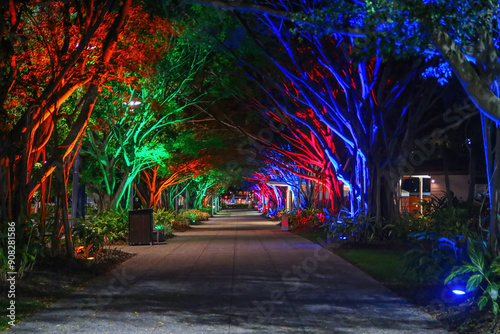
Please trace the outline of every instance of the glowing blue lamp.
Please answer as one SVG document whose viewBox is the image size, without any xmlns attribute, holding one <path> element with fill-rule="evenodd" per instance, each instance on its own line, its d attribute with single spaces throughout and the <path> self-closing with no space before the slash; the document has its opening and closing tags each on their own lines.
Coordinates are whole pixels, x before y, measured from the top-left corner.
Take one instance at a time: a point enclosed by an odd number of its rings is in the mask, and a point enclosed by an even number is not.
<svg viewBox="0 0 500 334">
<path fill-rule="evenodd" d="M 465 295 L 466 293 L 466 291 L 464 289 L 460 288 L 456 288 L 452 290 L 453 293 L 457 295 Z"/>
</svg>

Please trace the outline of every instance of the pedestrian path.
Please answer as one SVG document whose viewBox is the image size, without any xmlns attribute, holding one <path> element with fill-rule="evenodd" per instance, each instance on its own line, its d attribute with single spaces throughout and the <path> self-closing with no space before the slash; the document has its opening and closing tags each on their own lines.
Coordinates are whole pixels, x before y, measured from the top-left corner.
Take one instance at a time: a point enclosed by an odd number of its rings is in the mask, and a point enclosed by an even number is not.
<svg viewBox="0 0 500 334">
<path fill-rule="evenodd" d="M 408 303 L 353 266 L 317 245 L 292 233 L 281 231 L 277 223 L 265 220 L 254 211 L 228 210 L 218 214 L 207 222 L 177 236 L 163 244 L 150 246 L 124 246 L 122 250 L 138 254 L 123 263 L 108 275 L 100 278 L 85 288 L 54 304 L 43 312 L 35 315 L 7 331 L 14 333 L 181 333 L 420 333 L 449 333 L 426 313 Z"/>
</svg>

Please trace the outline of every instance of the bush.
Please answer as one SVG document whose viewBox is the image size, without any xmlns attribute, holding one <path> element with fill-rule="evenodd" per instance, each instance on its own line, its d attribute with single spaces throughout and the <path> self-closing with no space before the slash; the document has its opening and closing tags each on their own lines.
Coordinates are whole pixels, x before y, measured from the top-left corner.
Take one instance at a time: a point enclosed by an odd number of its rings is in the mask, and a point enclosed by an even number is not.
<svg viewBox="0 0 500 334">
<path fill-rule="evenodd" d="M 453 238 L 457 236 L 476 238 L 481 232 L 477 223 L 477 213 L 469 211 L 463 208 L 456 206 L 448 206 L 445 198 L 438 198 L 434 196 L 431 200 L 422 202 L 424 215 L 405 213 L 403 214 L 391 224 L 386 226 L 385 228 L 389 236 L 400 238 L 407 238 L 415 234 L 423 234 L 436 235 L 440 237 Z"/>
<path fill-rule="evenodd" d="M 469 240 L 467 254 L 467 260 L 462 261 L 461 265 L 454 267 L 449 276 L 446 278 L 445 283 L 449 283 L 458 278 L 466 279 L 466 291 L 472 293 L 477 304 L 480 310 L 488 305 L 496 316 L 499 310 L 498 297 L 500 278 L 500 256 L 495 256 L 489 251 L 484 242 Z"/>
<path fill-rule="evenodd" d="M 349 211 L 342 211 L 338 218 L 332 222 L 327 222 L 324 224 L 329 240 L 351 243 L 366 243 L 371 241 L 376 237 L 377 231 L 376 225 L 374 217 L 367 216 L 363 212 L 359 211 L 353 217 Z"/>
<path fill-rule="evenodd" d="M 172 223 L 172 227 L 174 230 L 183 231 L 187 229 L 189 229 L 190 225 L 189 219 L 187 218 L 176 217 Z"/>
<path fill-rule="evenodd" d="M 324 220 L 324 216 L 322 215 L 321 211 L 313 207 L 303 209 L 299 212 L 289 214 L 288 217 L 290 226 L 294 229 L 313 228 L 317 228 L 321 227 Z"/>
<path fill-rule="evenodd" d="M 128 210 L 119 208 L 117 211 L 112 210 L 103 212 L 91 217 L 84 219 L 79 219 L 79 222 L 92 229 L 104 238 L 104 241 L 108 243 L 114 243 L 120 241 L 126 241 L 128 234 Z"/>
<path fill-rule="evenodd" d="M 176 212 L 173 210 L 169 210 L 161 208 L 154 212 L 153 213 L 153 217 L 154 225 L 155 229 L 163 229 L 165 237 L 172 236 L 173 232 L 172 230 L 172 226 L 176 216 Z"/>
<path fill-rule="evenodd" d="M 44 255 L 45 245 L 38 240 L 39 235 L 36 229 L 36 224 L 25 221 L 21 223 L 9 224 L 3 224 L 2 228 L 0 231 L 0 280 L 5 280 L 7 277 L 7 272 L 17 271 L 17 277 L 21 279 L 25 273 L 32 269 L 36 262 L 37 258 Z M 8 262 L 9 258 L 8 248 L 9 242 L 9 233 L 12 233 L 12 227 L 15 231 L 15 268 L 13 269 L 10 267 Z"/>
<path fill-rule="evenodd" d="M 391 224 L 385 226 L 384 228 L 387 232 L 387 236 L 402 239 L 406 239 L 410 235 L 416 233 L 432 233 L 432 229 L 430 225 L 429 218 L 424 216 L 416 216 L 412 214 L 408 213 L 403 213 Z"/>
<path fill-rule="evenodd" d="M 183 219 L 187 220 L 189 224 L 199 224 L 202 222 L 200 221 L 205 221 L 209 219 L 210 215 L 209 213 L 205 212 L 196 209 L 193 209 L 189 210 L 181 210 L 179 214 L 176 218 L 176 220 L 183 220 Z"/>
<path fill-rule="evenodd" d="M 412 248 L 402 255 L 405 261 L 404 272 L 417 278 L 421 282 L 429 282 L 436 283 L 444 278 L 443 276 L 456 264 L 459 259 L 463 257 L 463 239 L 457 237 L 454 241 L 447 238 L 438 238 L 436 234 L 421 233 L 412 235 L 416 240 Z"/>
<path fill-rule="evenodd" d="M 98 260 L 104 243 L 104 238 L 97 231 L 92 228 L 88 226 L 81 220 L 79 222 L 73 225 L 72 230 L 73 245 L 75 248 L 75 258 L 86 259 Z"/>
<path fill-rule="evenodd" d="M 208 214 L 208 217 L 212 217 L 212 209 L 210 208 L 200 208 L 202 209 L 198 209 L 198 210 L 207 214 Z"/>
</svg>

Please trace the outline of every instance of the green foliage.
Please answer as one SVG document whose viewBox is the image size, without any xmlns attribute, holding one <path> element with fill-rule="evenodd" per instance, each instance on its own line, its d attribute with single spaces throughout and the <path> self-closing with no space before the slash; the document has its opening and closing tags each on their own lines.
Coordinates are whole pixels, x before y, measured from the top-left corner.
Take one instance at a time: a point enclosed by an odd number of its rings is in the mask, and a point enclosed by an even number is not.
<svg viewBox="0 0 500 334">
<path fill-rule="evenodd" d="M 75 248 L 75 258 L 87 259 L 90 257 L 94 257 L 96 261 L 99 259 L 99 255 L 104 245 L 104 240 L 103 236 L 94 229 L 90 227 L 85 225 L 84 221 L 81 220 L 72 226 L 72 234 L 73 244 Z"/>
<path fill-rule="evenodd" d="M 406 240 L 410 239 L 414 244 L 413 248 L 404 254 L 406 262 L 404 268 L 405 272 L 414 274 L 421 281 L 438 281 L 444 279 L 443 275 L 450 271 L 460 261 L 465 257 L 467 240 L 478 235 L 472 216 L 473 214 L 465 209 L 458 207 L 459 203 L 454 202 L 454 206 L 449 206 L 446 197 L 438 198 L 433 196 L 430 201 L 422 201 L 424 215 L 403 214 L 392 224 L 385 226 L 388 236 Z"/>
<path fill-rule="evenodd" d="M 443 247 L 441 243 L 435 242 L 423 242 L 415 243 L 413 248 L 404 253 L 403 258 L 405 262 L 403 269 L 406 274 L 410 274 L 422 282 L 436 282 L 441 278 L 443 274 L 450 270 L 457 262 L 454 245 L 450 245 L 450 247 Z"/>
<path fill-rule="evenodd" d="M 161 208 L 154 212 L 153 213 L 153 217 L 154 225 L 155 229 L 163 229 L 165 237 L 172 236 L 173 232 L 172 231 L 172 225 L 174 221 L 176 216 L 176 212 L 173 210 L 169 210 Z"/>
<path fill-rule="evenodd" d="M 17 277 L 21 279 L 27 271 L 31 270 L 35 264 L 38 257 L 44 256 L 45 245 L 40 242 L 38 232 L 36 228 L 36 223 L 32 223 L 31 221 L 21 221 L 23 222 L 14 224 L 15 235 L 13 240 L 15 240 L 15 267 L 13 271 L 8 265 L 9 253 L 9 233 L 12 233 L 12 226 L 10 232 L 8 224 L 1 224 L 4 226 L 0 231 L 0 280 L 5 280 L 8 272 L 17 271 Z"/>
<path fill-rule="evenodd" d="M 79 222 L 92 229 L 104 238 L 105 242 L 112 243 L 119 241 L 125 241 L 128 234 L 128 210 L 119 208 L 118 210 L 112 210 L 106 211 L 85 219 L 80 219 Z"/>
<path fill-rule="evenodd" d="M 191 224 L 199 224 L 203 221 L 205 221 L 209 219 L 210 215 L 209 213 L 201 211 L 197 209 L 192 209 L 190 210 L 181 210 L 176 218 L 177 219 L 182 220 L 186 220 Z"/>
<path fill-rule="evenodd" d="M 458 235 L 465 238 L 470 237 L 476 237 L 481 231 L 477 229 L 479 225 L 474 223 L 477 213 L 469 211 L 455 205 L 449 206 L 444 196 L 440 198 L 433 196 L 430 201 L 422 201 L 424 215 L 417 214 L 403 213 L 391 224 L 384 227 L 388 236 L 405 239 L 413 235 L 418 234 L 436 235 L 440 237 L 453 238 Z"/>
<path fill-rule="evenodd" d="M 422 216 L 418 216 L 408 213 L 403 213 L 391 224 L 384 226 L 388 236 L 403 239 L 407 238 L 410 234 L 417 233 L 431 233 L 431 230 L 429 228 L 428 219 Z"/>
<path fill-rule="evenodd" d="M 466 210 L 464 209 L 453 207 L 447 207 L 437 211 L 432 214 L 431 223 L 435 232 L 440 236 L 449 237 L 455 235 L 460 235 L 466 237 L 475 235 L 474 229 L 472 224 L 472 220 L 468 218 Z"/>
<path fill-rule="evenodd" d="M 329 239 L 349 243 L 365 243 L 370 242 L 375 238 L 377 231 L 375 217 L 371 217 L 366 215 L 360 211 L 355 214 L 355 216 L 351 216 L 347 211 L 342 211 L 337 220 L 333 222 L 328 221 L 324 224 L 324 228 L 326 229 Z"/>
<path fill-rule="evenodd" d="M 492 312 L 497 316 L 499 310 L 498 297 L 498 286 L 500 283 L 500 256 L 494 257 L 490 252 L 484 242 L 480 242 L 469 240 L 467 254 L 468 260 L 464 260 L 461 265 L 455 266 L 449 275 L 445 280 L 445 284 L 450 282 L 457 278 L 463 278 L 467 279 L 466 288 L 467 292 L 473 292 L 480 311 L 489 304 Z"/>
<path fill-rule="evenodd" d="M 172 228 L 175 230 L 183 231 L 184 230 L 189 229 L 190 224 L 190 220 L 187 218 L 180 217 L 176 217 L 172 223 Z"/>
<path fill-rule="evenodd" d="M 198 209 L 198 210 L 207 214 L 208 214 L 209 219 L 211 216 L 212 218 L 212 209 L 210 208 L 202 208 Z"/>
</svg>

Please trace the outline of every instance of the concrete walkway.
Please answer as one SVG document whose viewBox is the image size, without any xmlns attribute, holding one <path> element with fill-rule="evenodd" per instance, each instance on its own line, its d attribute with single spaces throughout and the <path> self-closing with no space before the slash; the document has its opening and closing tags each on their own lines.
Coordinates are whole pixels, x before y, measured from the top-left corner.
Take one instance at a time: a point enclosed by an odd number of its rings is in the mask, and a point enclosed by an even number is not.
<svg viewBox="0 0 500 334">
<path fill-rule="evenodd" d="M 256 212 L 232 210 L 222 212 L 205 224 L 183 233 L 163 244 L 150 246 L 124 246 L 122 250 L 138 254 L 122 264 L 108 275 L 98 279 L 87 287 L 56 303 L 43 312 L 35 315 L 7 331 L 16 333 L 223 333 L 449 333 L 427 314 L 405 302 L 380 284 L 340 258 L 307 240 L 288 232 L 281 232 L 276 222 L 264 221 Z"/>
</svg>

